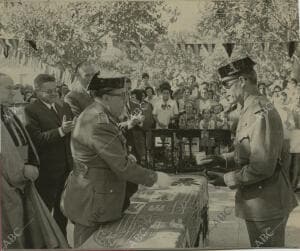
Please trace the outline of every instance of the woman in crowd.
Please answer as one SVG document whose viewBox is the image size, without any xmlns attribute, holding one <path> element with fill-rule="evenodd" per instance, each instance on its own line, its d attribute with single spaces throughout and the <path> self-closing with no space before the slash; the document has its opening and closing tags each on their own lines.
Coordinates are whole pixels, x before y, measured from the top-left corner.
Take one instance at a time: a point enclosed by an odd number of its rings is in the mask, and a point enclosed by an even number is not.
<svg viewBox="0 0 300 251">
<path fill-rule="evenodd" d="M 145 88 L 146 96 L 145 101 L 151 104 L 152 106 L 153 108 L 156 101 L 157 103 L 157 99 L 158 99 L 153 88 L 151 87 L 147 87 Z"/>
<path fill-rule="evenodd" d="M 181 99 L 178 100 L 178 107 L 179 113 L 184 112 L 184 108 L 187 101 L 191 100 L 191 94 L 192 94 L 191 90 L 189 86 L 185 86 L 183 90 L 183 94 Z"/>
<path fill-rule="evenodd" d="M 204 111 L 203 109 L 202 115 L 203 119 L 200 121 L 199 125 L 199 129 L 207 129 L 205 130 L 211 129 L 215 129 L 216 125 L 216 122 L 212 119 L 211 115 L 211 111 L 209 109 L 205 109 Z"/>
</svg>

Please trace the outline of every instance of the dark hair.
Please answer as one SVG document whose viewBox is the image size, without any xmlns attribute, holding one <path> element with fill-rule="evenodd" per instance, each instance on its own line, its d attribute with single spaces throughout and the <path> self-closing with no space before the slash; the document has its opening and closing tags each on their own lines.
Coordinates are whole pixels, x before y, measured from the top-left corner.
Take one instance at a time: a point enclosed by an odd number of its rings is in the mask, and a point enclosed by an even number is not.
<svg viewBox="0 0 300 251">
<path fill-rule="evenodd" d="M 142 75 L 142 79 L 147 78 L 149 79 L 149 74 L 147 73 L 143 73 Z"/>
<path fill-rule="evenodd" d="M 44 83 L 49 82 L 55 82 L 55 77 L 53 75 L 45 74 L 39 74 L 34 80 L 34 85 L 35 89 L 40 89 Z"/>
<path fill-rule="evenodd" d="M 295 78 L 291 78 L 291 82 L 292 80 L 296 85 L 298 82 Z"/>
<path fill-rule="evenodd" d="M 130 78 L 126 77 L 125 79 L 125 83 L 132 83 Z"/>
<path fill-rule="evenodd" d="M 194 75 L 190 75 L 190 79 L 191 78 L 195 81 L 196 81 L 196 77 Z"/>
<path fill-rule="evenodd" d="M 260 82 L 259 84 L 258 82 L 258 87 L 259 89 L 261 85 L 262 86 L 266 87 L 266 84 L 264 82 Z"/>
<path fill-rule="evenodd" d="M 152 92 L 152 95 L 155 95 L 155 92 L 153 88 L 149 86 L 145 88 L 145 91 L 146 93 L 149 88 Z"/>
<path fill-rule="evenodd" d="M 135 89 L 131 91 L 131 95 L 135 95 L 137 100 L 140 102 L 142 102 L 143 97 L 143 93 L 144 91 L 140 89 Z"/>
</svg>

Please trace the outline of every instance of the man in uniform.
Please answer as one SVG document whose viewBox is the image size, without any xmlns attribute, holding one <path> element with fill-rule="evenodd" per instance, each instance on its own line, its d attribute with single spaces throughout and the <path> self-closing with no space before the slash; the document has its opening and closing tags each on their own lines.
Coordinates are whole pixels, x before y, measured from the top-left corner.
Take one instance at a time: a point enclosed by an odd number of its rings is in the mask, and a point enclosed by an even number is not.
<svg viewBox="0 0 300 251">
<path fill-rule="evenodd" d="M 228 153 L 221 156 L 208 156 L 204 163 L 216 164 L 226 167 L 236 167 L 235 171 L 225 173 L 215 172 L 208 172 L 211 184 L 218 185 L 227 185 L 229 188 L 237 190 L 236 197 L 236 216 L 245 219 L 250 240 L 251 247 L 284 247 L 285 243 L 285 230 L 287 221 L 290 213 L 296 206 L 297 202 L 290 183 L 288 176 L 287 168 L 285 164 L 287 157 L 283 141 L 283 134 L 282 123 L 279 114 L 267 98 L 259 94 L 257 87 L 257 77 L 254 68 L 255 63 L 248 57 L 234 61 L 218 69 L 218 71 L 223 81 L 224 86 L 234 103 L 240 103 L 242 108 L 236 132 L 235 145 L 235 149 L 233 153 Z"/>
<path fill-rule="evenodd" d="M 169 186 L 171 182 L 168 175 L 143 168 L 136 163 L 136 159 L 131 155 L 128 155 L 126 149 L 126 141 L 118 125 L 118 117 L 120 116 L 125 104 L 125 78 L 115 78 L 109 79 L 99 78 L 97 74 L 92 79 L 88 88 L 92 93 L 94 100 L 93 104 L 86 108 L 79 117 L 72 135 L 71 144 L 74 162 L 74 170 L 69 176 L 62 201 L 62 207 L 67 217 L 75 223 L 74 232 L 74 246 L 77 247 L 81 245 L 103 224 L 120 219 L 125 209 L 124 205 L 126 186 L 126 181 L 147 186 L 151 186 L 156 183 L 157 185 L 162 187 Z"/>
</svg>

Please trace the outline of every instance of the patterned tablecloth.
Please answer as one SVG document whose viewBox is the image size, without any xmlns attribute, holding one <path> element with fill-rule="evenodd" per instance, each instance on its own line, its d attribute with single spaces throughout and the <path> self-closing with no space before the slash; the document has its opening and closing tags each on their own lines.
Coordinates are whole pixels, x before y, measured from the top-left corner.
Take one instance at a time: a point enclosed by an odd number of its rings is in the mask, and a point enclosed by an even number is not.
<svg viewBox="0 0 300 251">
<path fill-rule="evenodd" d="M 193 247 L 199 240 L 201 230 L 207 221 L 208 193 L 208 186 L 206 178 L 199 175 L 180 174 L 172 176 L 173 182 L 171 187 L 167 189 L 160 189 L 140 187 L 138 192 L 131 199 L 132 203 L 121 220 L 101 226 L 80 248 L 89 249 L 112 248 L 176 248 Z"/>
</svg>

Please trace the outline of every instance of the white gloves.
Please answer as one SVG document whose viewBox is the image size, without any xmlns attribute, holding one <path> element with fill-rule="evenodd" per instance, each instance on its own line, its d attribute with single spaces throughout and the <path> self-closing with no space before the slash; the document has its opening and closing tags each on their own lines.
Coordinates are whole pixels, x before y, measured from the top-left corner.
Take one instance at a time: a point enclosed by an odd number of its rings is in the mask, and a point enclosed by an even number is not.
<svg viewBox="0 0 300 251">
<path fill-rule="evenodd" d="M 166 188 L 170 186 L 171 185 L 173 181 L 171 177 L 165 173 L 161 172 L 156 172 L 157 174 L 157 180 L 156 182 L 152 187 L 162 188 Z"/>
</svg>

